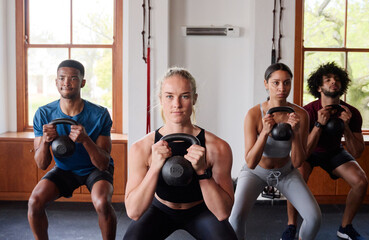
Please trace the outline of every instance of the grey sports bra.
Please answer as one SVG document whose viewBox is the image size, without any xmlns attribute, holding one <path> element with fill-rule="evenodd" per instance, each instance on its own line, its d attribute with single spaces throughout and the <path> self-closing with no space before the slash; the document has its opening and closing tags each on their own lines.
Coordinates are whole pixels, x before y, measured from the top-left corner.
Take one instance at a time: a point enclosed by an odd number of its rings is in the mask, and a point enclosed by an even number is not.
<svg viewBox="0 0 369 240">
<path fill-rule="evenodd" d="M 287 141 L 278 141 L 274 140 L 271 136 L 268 136 L 267 141 L 264 147 L 263 155 L 264 157 L 273 158 L 283 158 L 288 156 L 291 150 L 292 141 L 291 139 Z M 260 103 L 260 107 L 262 118 L 264 117 L 263 108 L 262 110 L 262 106 Z"/>
</svg>

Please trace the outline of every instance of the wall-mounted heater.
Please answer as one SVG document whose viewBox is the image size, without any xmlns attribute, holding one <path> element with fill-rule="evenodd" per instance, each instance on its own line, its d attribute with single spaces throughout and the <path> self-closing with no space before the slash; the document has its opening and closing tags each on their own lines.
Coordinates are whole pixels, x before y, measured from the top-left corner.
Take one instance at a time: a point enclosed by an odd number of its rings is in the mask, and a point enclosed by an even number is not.
<svg viewBox="0 0 369 240">
<path fill-rule="evenodd" d="M 239 27 L 229 26 L 222 27 L 210 26 L 186 26 L 182 27 L 182 32 L 183 36 L 221 36 L 234 37 L 238 37 L 239 35 Z"/>
</svg>

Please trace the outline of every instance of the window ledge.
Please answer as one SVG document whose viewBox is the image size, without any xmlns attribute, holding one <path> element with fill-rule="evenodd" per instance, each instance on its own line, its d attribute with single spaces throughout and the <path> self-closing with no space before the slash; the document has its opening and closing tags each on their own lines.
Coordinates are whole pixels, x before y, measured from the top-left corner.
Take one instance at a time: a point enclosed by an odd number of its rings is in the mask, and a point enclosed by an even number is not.
<svg viewBox="0 0 369 240">
<path fill-rule="evenodd" d="M 34 137 L 34 133 L 32 132 L 6 132 L 1 134 L 0 135 L 0 140 L 4 140 L 21 141 L 33 141 Z M 111 133 L 111 138 L 113 143 L 127 143 L 127 135 L 125 134 Z"/>
</svg>

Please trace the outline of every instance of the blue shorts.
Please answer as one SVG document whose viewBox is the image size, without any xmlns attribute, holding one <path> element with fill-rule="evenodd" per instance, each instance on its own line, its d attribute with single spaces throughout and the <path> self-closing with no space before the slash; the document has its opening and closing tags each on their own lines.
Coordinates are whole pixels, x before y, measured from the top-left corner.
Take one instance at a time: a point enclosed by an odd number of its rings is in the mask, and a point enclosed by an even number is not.
<svg viewBox="0 0 369 240">
<path fill-rule="evenodd" d="M 356 161 L 354 157 L 344 149 L 342 148 L 337 151 L 332 153 L 333 152 L 315 152 L 310 155 L 306 161 L 310 164 L 312 168 L 319 166 L 323 169 L 328 173 L 329 173 L 330 177 L 335 180 L 339 178 L 339 177 L 333 174 L 333 170 L 337 168 L 339 166 L 347 162 L 352 161 Z"/>
<path fill-rule="evenodd" d="M 109 165 L 108 169 L 104 171 L 101 171 L 98 169 L 93 170 L 91 173 L 84 176 L 77 175 L 70 171 L 66 171 L 61 169 L 56 166 L 47 173 L 42 179 L 47 179 L 55 183 L 60 193 L 59 197 L 65 197 L 67 198 L 72 197 L 73 191 L 77 188 L 85 184 L 90 192 L 91 192 L 92 187 L 97 181 L 101 180 L 105 180 L 109 182 L 113 185 L 113 179 L 114 167 L 113 165 Z"/>
</svg>

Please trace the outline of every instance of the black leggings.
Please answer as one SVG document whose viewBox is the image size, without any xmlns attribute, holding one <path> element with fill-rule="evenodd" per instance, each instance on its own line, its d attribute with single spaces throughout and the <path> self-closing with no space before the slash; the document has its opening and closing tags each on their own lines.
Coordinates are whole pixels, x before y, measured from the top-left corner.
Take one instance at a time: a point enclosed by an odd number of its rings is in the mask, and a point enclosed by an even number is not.
<svg viewBox="0 0 369 240">
<path fill-rule="evenodd" d="M 204 203 L 187 210 L 174 210 L 161 203 L 154 197 L 153 203 L 140 219 L 137 221 L 132 221 L 127 230 L 123 239 L 125 240 L 140 239 L 144 240 L 151 239 L 159 240 L 160 239 L 164 239 L 178 229 L 182 229 L 188 232 L 196 239 L 223 240 L 238 240 L 233 229 L 229 223 L 228 220 L 220 221 L 211 213 Z"/>
</svg>

